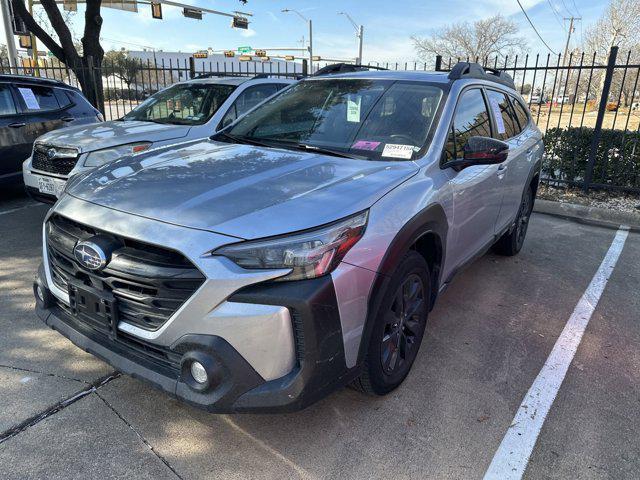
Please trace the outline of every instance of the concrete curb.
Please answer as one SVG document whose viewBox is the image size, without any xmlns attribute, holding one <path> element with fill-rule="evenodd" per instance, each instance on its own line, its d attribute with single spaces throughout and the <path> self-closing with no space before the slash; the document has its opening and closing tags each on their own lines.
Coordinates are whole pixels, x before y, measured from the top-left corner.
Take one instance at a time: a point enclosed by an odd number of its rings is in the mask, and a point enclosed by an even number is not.
<svg viewBox="0 0 640 480">
<path fill-rule="evenodd" d="M 534 212 L 570 219 L 583 223 L 592 224 L 605 227 L 617 229 L 622 225 L 626 225 L 633 231 L 640 232 L 640 214 L 610 210 L 602 208 L 592 207 L 569 203 L 565 203 L 540 199 L 536 199 L 534 206 Z"/>
</svg>

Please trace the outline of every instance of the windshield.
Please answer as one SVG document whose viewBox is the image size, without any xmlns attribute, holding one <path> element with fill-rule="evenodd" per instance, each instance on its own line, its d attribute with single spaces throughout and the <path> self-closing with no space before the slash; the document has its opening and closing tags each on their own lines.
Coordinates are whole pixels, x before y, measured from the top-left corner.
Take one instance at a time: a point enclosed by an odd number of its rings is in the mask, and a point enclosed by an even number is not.
<svg viewBox="0 0 640 480">
<path fill-rule="evenodd" d="M 216 84 L 177 84 L 154 94 L 123 117 L 123 120 L 133 120 L 182 125 L 200 125 L 207 122 L 237 86 Z"/>
<path fill-rule="evenodd" d="M 327 153 L 343 153 L 358 158 L 389 160 L 411 159 L 426 146 L 428 135 L 444 91 L 439 86 L 423 82 L 407 82 L 388 80 L 356 79 L 313 79 L 299 82 L 250 112 L 224 132 L 231 139 L 276 146 L 323 150 Z"/>
</svg>

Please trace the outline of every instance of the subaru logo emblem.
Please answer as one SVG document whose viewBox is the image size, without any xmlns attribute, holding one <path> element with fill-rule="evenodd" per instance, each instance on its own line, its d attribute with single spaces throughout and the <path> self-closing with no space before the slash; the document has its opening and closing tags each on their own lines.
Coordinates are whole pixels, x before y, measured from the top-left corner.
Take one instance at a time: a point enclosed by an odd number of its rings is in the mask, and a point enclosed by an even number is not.
<svg viewBox="0 0 640 480">
<path fill-rule="evenodd" d="M 46 152 L 47 158 L 50 159 L 50 160 L 55 158 L 57 153 L 55 149 L 53 148 L 49 148 Z"/>
<path fill-rule="evenodd" d="M 76 244 L 74 251 L 74 255 L 80 265 L 90 270 L 98 270 L 104 267 L 107 262 L 107 255 L 101 247 L 90 241 L 83 241 Z"/>
</svg>

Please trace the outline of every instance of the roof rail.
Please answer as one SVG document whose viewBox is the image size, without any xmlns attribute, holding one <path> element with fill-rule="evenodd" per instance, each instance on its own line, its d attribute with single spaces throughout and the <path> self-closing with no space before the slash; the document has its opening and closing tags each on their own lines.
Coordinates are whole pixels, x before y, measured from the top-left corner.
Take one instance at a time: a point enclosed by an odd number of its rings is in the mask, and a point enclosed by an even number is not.
<svg viewBox="0 0 640 480">
<path fill-rule="evenodd" d="M 0 74 L 0 80 L 19 80 L 27 82 L 46 84 L 56 84 L 72 88 L 75 88 L 59 80 L 53 78 L 39 77 L 30 75 L 10 74 Z"/>
<path fill-rule="evenodd" d="M 376 66 L 355 64 L 345 63 L 335 63 L 321 68 L 315 72 L 312 76 L 318 76 L 341 73 L 350 73 L 359 71 L 374 70 L 387 70 L 387 68 L 380 67 Z"/>
<path fill-rule="evenodd" d="M 448 76 L 449 80 L 455 80 L 469 78 L 473 78 L 486 80 L 502 84 L 515 90 L 516 89 L 514 81 L 508 73 L 487 67 L 484 67 L 477 63 L 467 62 L 459 62 L 453 66 Z"/>
</svg>

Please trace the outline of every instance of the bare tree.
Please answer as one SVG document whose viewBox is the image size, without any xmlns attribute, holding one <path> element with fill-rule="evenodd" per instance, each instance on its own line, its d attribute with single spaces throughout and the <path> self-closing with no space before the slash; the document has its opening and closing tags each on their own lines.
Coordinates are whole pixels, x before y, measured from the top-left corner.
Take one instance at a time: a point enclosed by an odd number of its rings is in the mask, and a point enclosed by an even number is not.
<svg viewBox="0 0 640 480">
<path fill-rule="evenodd" d="M 518 35 L 519 29 L 515 22 L 498 14 L 490 18 L 478 20 L 472 23 L 466 22 L 454 23 L 436 31 L 430 37 L 422 38 L 415 35 L 411 37 L 419 57 L 425 61 L 430 60 L 436 55 L 441 55 L 446 59 L 468 59 L 485 63 L 497 59 L 498 63 L 503 62 L 506 56 L 513 56 L 526 50 L 526 40 Z"/>
<path fill-rule="evenodd" d="M 27 27 L 44 45 L 54 56 L 70 68 L 76 76 L 87 98 L 101 109 L 103 104 L 102 80 L 99 74 L 89 75 L 89 66 L 100 68 L 104 55 L 104 51 L 100 44 L 100 33 L 103 20 L 100 14 L 102 0 L 86 0 L 84 33 L 81 40 L 82 48 L 80 52 L 56 0 L 39 0 L 57 37 L 57 41 L 40 25 L 28 11 L 23 0 L 11 0 L 14 12 L 23 20 Z"/>
<path fill-rule="evenodd" d="M 583 49 L 588 52 L 595 52 L 596 64 L 606 65 L 611 46 L 619 46 L 618 63 L 628 60 L 633 64 L 637 64 L 640 60 L 640 0 L 610 0 L 609 5 L 600 19 L 585 31 Z M 631 81 L 636 74 L 636 70 L 627 72 L 624 85 L 622 82 L 623 72 L 617 69 L 612 80 L 611 96 L 616 96 L 622 91 L 621 98 L 625 105 L 629 103 L 633 88 Z M 594 84 L 586 94 L 595 97 L 604 89 L 604 70 L 594 72 Z"/>
<path fill-rule="evenodd" d="M 637 0 L 610 0 L 608 7 L 601 18 L 593 25 L 588 28 L 585 33 L 584 50 L 601 53 L 600 59 L 605 63 L 608 52 L 612 46 L 617 46 L 622 50 L 626 50 L 637 48 L 640 44 L 640 2 Z"/>
</svg>

